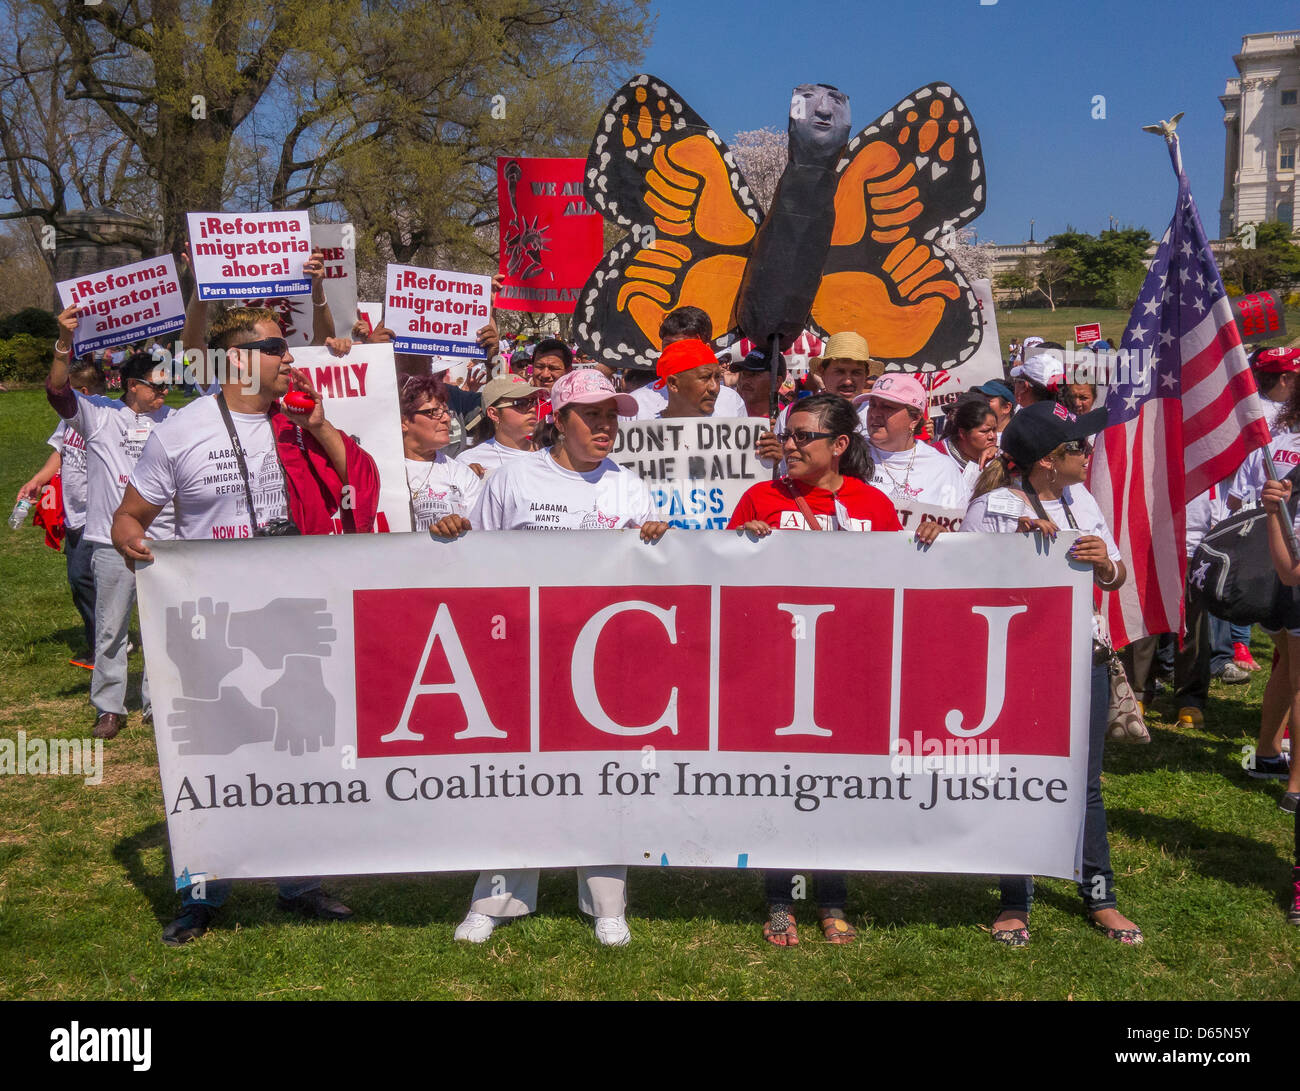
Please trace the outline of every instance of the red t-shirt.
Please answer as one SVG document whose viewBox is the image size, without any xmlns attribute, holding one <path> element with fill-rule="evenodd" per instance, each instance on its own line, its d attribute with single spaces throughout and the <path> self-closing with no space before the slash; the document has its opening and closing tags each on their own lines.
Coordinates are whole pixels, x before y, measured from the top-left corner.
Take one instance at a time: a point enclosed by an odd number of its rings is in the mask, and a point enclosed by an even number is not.
<svg viewBox="0 0 1300 1091">
<path fill-rule="evenodd" d="M 839 492 L 834 494 L 823 488 L 808 486 L 788 478 L 755 484 L 740 498 L 727 529 L 736 529 L 753 520 L 760 520 L 777 529 L 809 529 L 786 485 L 792 485 L 803 497 L 823 528 L 862 531 L 896 531 L 903 530 L 893 505 L 884 492 L 856 478 L 845 476 Z"/>
</svg>

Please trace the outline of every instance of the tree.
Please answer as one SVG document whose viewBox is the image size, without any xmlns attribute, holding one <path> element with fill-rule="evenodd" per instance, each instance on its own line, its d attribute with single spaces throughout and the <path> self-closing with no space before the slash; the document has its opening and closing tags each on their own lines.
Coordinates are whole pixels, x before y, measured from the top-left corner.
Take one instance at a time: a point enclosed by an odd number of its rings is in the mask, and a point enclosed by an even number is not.
<svg viewBox="0 0 1300 1091">
<path fill-rule="evenodd" d="M 1300 248 L 1291 242 L 1291 227 L 1285 223 L 1271 222 L 1257 225 L 1254 249 L 1245 249 L 1239 245 L 1229 252 L 1224 261 L 1222 271 L 1225 282 L 1244 293 L 1283 289 L 1300 279 Z"/>
<path fill-rule="evenodd" d="M 788 161 L 788 133 L 769 128 L 736 132 L 730 148 L 742 175 L 752 189 L 754 195 L 765 210 L 770 209 L 777 185 Z"/>
<path fill-rule="evenodd" d="M 1052 311 L 1056 310 L 1058 300 L 1062 298 L 1064 290 L 1077 276 L 1077 258 L 1073 251 L 1062 249 L 1049 249 L 1035 259 L 1032 266 L 1034 290 L 1043 296 Z"/>
<path fill-rule="evenodd" d="M 1115 306 L 1118 298 L 1127 293 L 1135 275 L 1145 272 L 1145 252 L 1152 239 L 1148 231 L 1138 228 L 1111 229 L 1094 236 L 1067 227 L 1066 231 L 1047 238 L 1049 252 L 1061 253 L 1069 267 L 1060 285 L 1058 296 L 1098 305 Z"/>
<path fill-rule="evenodd" d="M 244 207 L 319 208 L 322 219 L 354 218 L 387 255 L 408 258 L 420 249 L 454 251 L 471 245 L 476 228 L 495 222 L 494 159 L 498 152 L 560 154 L 584 152 L 604 97 L 649 42 L 645 0 L 496 0 L 492 3 L 431 4 L 409 0 L 136 0 L 123 3 L 73 4 L 58 0 L 34 0 L 22 6 L 65 72 L 66 103 L 94 110 L 153 184 L 164 250 L 177 251 L 186 235 L 185 213 L 223 207 L 223 199 L 235 193 Z"/>
</svg>

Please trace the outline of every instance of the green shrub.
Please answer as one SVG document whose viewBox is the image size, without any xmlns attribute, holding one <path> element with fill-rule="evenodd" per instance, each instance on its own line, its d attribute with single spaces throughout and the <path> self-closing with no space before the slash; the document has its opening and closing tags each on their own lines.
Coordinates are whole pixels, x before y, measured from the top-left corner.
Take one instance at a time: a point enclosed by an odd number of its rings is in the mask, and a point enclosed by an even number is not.
<svg viewBox="0 0 1300 1091">
<path fill-rule="evenodd" d="M 52 343 L 48 337 L 38 337 L 28 333 L 20 333 L 0 340 L 0 382 L 41 382 L 48 372 L 52 359 Z"/>
<path fill-rule="evenodd" d="M 28 334 L 37 338 L 52 339 L 58 335 L 58 328 L 56 318 L 49 310 L 33 307 L 29 307 L 0 319 L 0 339 L 11 338 L 19 334 Z"/>
</svg>

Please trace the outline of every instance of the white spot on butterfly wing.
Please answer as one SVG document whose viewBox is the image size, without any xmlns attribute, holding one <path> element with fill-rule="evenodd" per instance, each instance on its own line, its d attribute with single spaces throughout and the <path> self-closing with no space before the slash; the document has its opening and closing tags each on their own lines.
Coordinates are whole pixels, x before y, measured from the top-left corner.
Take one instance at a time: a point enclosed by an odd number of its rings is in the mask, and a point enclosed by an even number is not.
<svg viewBox="0 0 1300 1091">
<path fill-rule="evenodd" d="M 917 155 L 914 159 L 914 163 L 918 171 L 923 170 L 925 166 L 929 161 L 929 157 L 925 155 Z"/>
<path fill-rule="evenodd" d="M 929 97 L 933 94 L 932 88 L 927 87 L 918 90 L 915 94 L 915 97 L 918 101 L 924 98 Z"/>
<path fill-rule="evenodd" d="M 958 96 L 954 95 L 952 101 L 955 108 L 960 111 L 964 111 L 966 109 L 965 105 Z"/>
<path fill-rule="evenodd" d="M 971 173 L 970 177 L 972 181 L 976 180 L 980 175 L 981 173 L 980 162 L 977 160 L 972 163 Z"/>
<path fill-rule="evenodd" d="M 936 180 L 948 172 L 948 168 L 943 166 L 937 162 L 931 163 L 931 171 L 932 181 Z"/>
<path fill-rule="evenodd" d="M 968 146 L 969 152 L 973 155 L 978 153 L 978 145 L 973 137 L 968 139 Z"/>
<path fill-rule="evenodd" d="M 882 126 L 887 126 L 892 123 L 894 116 L 894 111 L 891 110 L 881 117 L 878 124 Z"/>
<path fill-rule="evenodd" d="M 982 184 L 975 187 L 972 196 L 978 202 L 983 199 L 983 188 Z"/>
</svg>

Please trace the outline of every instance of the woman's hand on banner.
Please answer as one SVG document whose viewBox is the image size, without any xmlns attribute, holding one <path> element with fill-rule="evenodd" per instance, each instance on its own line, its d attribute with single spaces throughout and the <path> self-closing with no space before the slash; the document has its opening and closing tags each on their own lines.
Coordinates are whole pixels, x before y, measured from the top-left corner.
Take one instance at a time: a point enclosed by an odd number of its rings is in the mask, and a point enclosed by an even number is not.
<svg viewBox="0 0 1300 1091">
<path fill-rule="evenodd" d="M 453 514 L 445 516 L 436 522 L 431 524 L 428 529 L 431 537 L 453 540 L 469 532 L 472 528 L 470 522 L 462 516 Z"/>
<path fill-rule="evenodd" d="M 767 523 L 761 520 L 751 520 L 743 524 L 740 529 L 750 536 L 759 539 L 772 535 L 773 528 Z"/>
<path fill-rule="evenodd" d="M 659 541 L 669 529 L 670 523 L 661 521 L 651 521 L 643 524 L 640 529 L 640 539 L 644 542 L 651 543 Z"/>
<path fill-rule="evenodd" d="M 1050 540 L 1054 540 L 1059 532 L 1058 526 L 1051 519 L 1039 519 L 1022 516 L 1017 521 L 1017 533 L 1029 534 L 1036 532 L 1041 533 Z"/>
<path fill-rule="evenodd" d="M 914 536 L 917 543 L 928 547 L 935 541 L 940 534 L 945 532 L 945 528 L 937 521 L 933 519 L 928 519 L 921 522 L 917 527 Z"/>
</svg>

